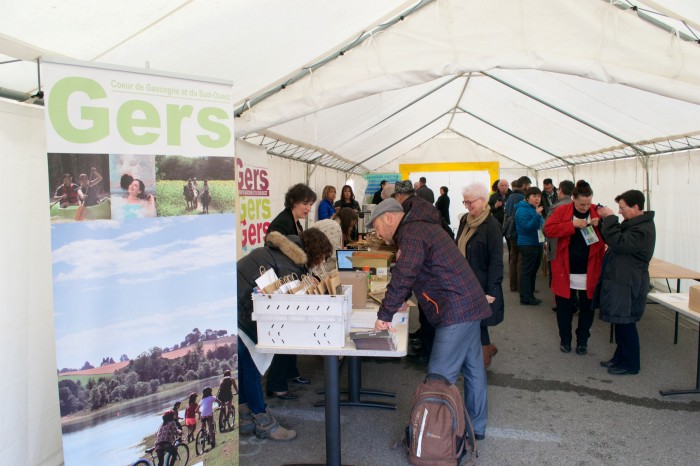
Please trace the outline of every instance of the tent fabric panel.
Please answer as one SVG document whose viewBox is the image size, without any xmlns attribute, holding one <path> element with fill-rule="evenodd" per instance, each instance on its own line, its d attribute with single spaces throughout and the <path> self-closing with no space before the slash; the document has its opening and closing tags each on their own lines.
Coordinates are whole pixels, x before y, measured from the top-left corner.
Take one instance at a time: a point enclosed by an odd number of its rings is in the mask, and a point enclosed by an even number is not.
<svg viewBox="0 0 700 466">
<path fill-rule="evenodd" d="M 419 145 L 424 143 L 445 129 L 450 117 L 447 115 L 437 119 L 431 123 L 420 126 L 416 126 L 411 133 L 407 133 L 400 138 L 386 139 L 392 143 L 384 145 L 376 152 L 364 151 L 357 154 L 358 160 L 371 171 L 399 157 L 403 154 Z"/>
<path fill-rule="evenodd" d="M 471 79 L 470 85 L 460 103 L 460 107 L 490 122 L 496 123 L 504 129 L 529 141 L 537 141 L 539 146 L 554 154 L 563 156 L 571 153 L 588 152 L 597 148 L 615 145 L 616 141 L 554 110 L 491 79 L 482 76 L 478 79 Z"/>
<path fill-rule="evenodd" d="M 398 172 L 400 164 L 423 163 L 427 161 L 431 163 L 457 162 L 461 161 L 478 162 L 487 162 L 494 161 L 498 162 L 501 170 L 515 167 L 524 168 L 523 166 L 500 155 L 463 137 L 455 135 L 451 136 L 441 135 L 430 139 L 411 150 L 407 151 L 404 155 L 374 170 L 380 172 Z"/>
<path fill-rule="evenodd" d="M 456 114 L 451 126 L 454 130 L 471 138 L 494 151 L 503 154 L 524 165 L 529 166 L 549 160 L 552 156 L 543 151 L 515 138 L 464 113 Z"/>
<path fill-rule="evenodd" d="M 444 0 L 430 4 L 421 10 L 421 14 L 413 15 L 358 47 L 244 113 L 236 134 L 243 134 L 366 95 L 416 84 L 451 74 L 500 68 L 530 68 L 583 76 L 606 82 L 616 82 L 695 103 L 700 103 L 700 66 L 689 66 L 700 54 L 698 48 L 640 20 L 630 11 L 625 12 L 603 2 L 560 1 L 553 9 L 551 2 L 536 0 L 513 2 L 460 2 Z M 494 32 L 496 21 L 501 27 Z"/>
<path fill-rule="evenodd" d="M 0 314 L 3 350 L 0 354 L 0 365 L 5 376 L 0 380 L 2 392 L 11 395 L 11 402 L 5 405 L 3 463 L 15 465 L 60 465 L 63 460 L 58 395 L 56 384 L 56 361 L 52 298 L 51 245 L 48 209 L 46 148 L 43 108 L 0 100 L 0 172 L 21 177 L 24 188 L 21 196 L 15 196 L 14 202 L 0 213 L 0 255 L 3 259 L 3 270 L 0 282 L 3 310 Z"/>
<path fill-rule="evenodd" d="M 313 145 L 326 148 L 331 152 L 354 154 L 352 147 L 354 141 L 367 133 L 376 134 L 390 127 L 411 122 L 418 123 L 430 120 L 437 116 L 450 110 L 458 99 L 463 83 L 458 80 L 447 83 L 447 77 L 438 80 L 416 86 L 385 92 L 348 102 L 340 106 L 327 108 L 314 113 L 271 128 L 274 133 L 299 141 L 306 141 Z M 391 139 L 387 138 L 384 144 L 390 143 Z"/>
<path fill-rule="evenodd" d="M 619 84 L 608 84 L 575 76 L 532 70 L 494 70 L 493 75 L 536 97 L 542 98 L 548 103 L 624 140 L 631 142 L 697 131 L 697 123 L 700 119 L 700 105 L 672 99 Z"/>
</svg>

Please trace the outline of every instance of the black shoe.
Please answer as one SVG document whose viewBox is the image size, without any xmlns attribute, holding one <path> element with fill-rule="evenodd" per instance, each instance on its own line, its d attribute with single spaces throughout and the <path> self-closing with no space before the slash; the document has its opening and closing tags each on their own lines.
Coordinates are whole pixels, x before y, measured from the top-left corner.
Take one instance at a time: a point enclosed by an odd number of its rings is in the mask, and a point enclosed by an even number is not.
<svg viewBox="0 0 700 466">
<path fill-rule="evenodd" d="M 605 361 L 601 361 L 600 364 L 601 366 L 606 368 L 610 368 L 617 365 L 616 360 L 615 362 L 612 358 L 611 360 Z"/>
<path fill-rule="evenodd" d="M 310 381 L 310 380 L 301 376 L 291 379 L 292 384 L 293 383 L 300 384 L 304 384 L 304 385 L 312 383 Z"/>
<path fill-rule="evenodd" d="M 535 298 L 529 298 L 531 299 L 523 300 L 521 298 L 520 303 L 522 305 L 538 305 L 542 303 L 543 302 L 539 299 Z"/>
<path fill-rule="evenodd" d="M 298 398 L 296 395 L 288 391 L 286 392 L 279 392 L 267 391 L 267 396 L 271 398 L 278 398 L 284 400 L 293 400 Z"/>
<path fill-rule="evenodd" d="M 424 363 L 428 363 L 430 358 L 428 355 L 422 354 L 408 354 L 407 357 L 409 360 L 414 362 L 424 364 Z"/>
<path fill-rule="evenodd" d="M 570 353 L 571 351 L 571 346 L 569 345 L 560 345 L 560 351 L 564 353 Z"/>
<path fill-rule="evenodd" d="M 581 355 L 586 355 L 587 353 L 587 346 L 583 345 L 577 345 L 576 350 L 576 354 Z"/>
<path fill-rule="evenodd" d="M 552 312 L 556 312 L 557 310 L 557 308 L 556 307 L 552 307 Z"/>
<path fill-rule="evenodd" d="M 620 366 L 613 366 L 609 368 L 608 369 L 608 373 L 612 375 L 635 375 L 639 373 L 639 371 L 637 370 L 628 369 Z"/>
<path fill-rule="evenodd" d="M 475 433 L 474 436 L 476 440 L 481 441 L 485 439 L 485 434 L 481 434 Z"/>
</svg>

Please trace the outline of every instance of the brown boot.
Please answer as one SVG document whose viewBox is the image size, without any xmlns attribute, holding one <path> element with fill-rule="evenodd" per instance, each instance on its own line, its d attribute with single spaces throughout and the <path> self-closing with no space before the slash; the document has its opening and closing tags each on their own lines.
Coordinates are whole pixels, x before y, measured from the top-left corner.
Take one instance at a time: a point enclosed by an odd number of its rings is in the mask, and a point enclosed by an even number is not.
<svg viewBox="0 0 700 466">
<path fill-rule="evenodd" d="M 290 441 L 296 438 L 297 434 L 294 430 L 286 429 L 279 424 L 271 413 L 267 409 L 264 413 L 256 414 L 252 414 L 255 424 L 255 436 L 261 439 L 268 438 L 277 441 Z"/>
<path fill-rule="evenodd" d="M 254 434 L 255 425 L 251 411 L 246 402 L 245 404 L 239 405 L 239 434 L 245 436 Z"/>
<path fill-rule="evenodd" d="M 490 345 L 482 345 L 482 349 L 483 357 L 484 367 L 487 368 L 490 366 L 491 362 L 491 358 Z"/>
<path fill-rule="evenodd" d="M 482 345 L 482 349 L 484 360 L 484 364 L 485 368 L 489 367 L 492 361 L 493 356 L 497 355 L 498 350 L 496 346 L 492 344 L 487 345 Z"/>
</svg>

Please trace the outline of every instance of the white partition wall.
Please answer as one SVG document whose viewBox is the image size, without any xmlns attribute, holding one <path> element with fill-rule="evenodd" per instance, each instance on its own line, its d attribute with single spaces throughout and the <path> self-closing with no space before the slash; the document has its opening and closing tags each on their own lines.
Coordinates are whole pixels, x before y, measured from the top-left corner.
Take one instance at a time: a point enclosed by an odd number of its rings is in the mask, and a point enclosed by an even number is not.
<svg viewBox="0 0 700 466">
<path fill-rule="evenodd" d="M 5 412 L 0 422 L 3 435 L 0 444 L 3 454 L 3 465 L 59 465 L 63 461 L 56 375 L 56 363 L 51 285 L 51 248 L 48 208 L 46 147 L 43 108 L 0 100 L 0 170 L 7 186 L 5 207 L 0 212 L 0 256 L 3 265 L 0 274 L 0 332 L 2 344 L 0 359 L 3 375 L 0 379 L 0 390 L 6 395 Z"/>
<path fill-rule="evenodd" d="M 700 270 L 700 209 L 697 196 L 700 191 L 700 150 L 650 158 L 649 163 L 649 189 L 651 201 L 651 210 L 655 210 L 655 220 L 657 235 L 655 257 L 695 270 Z M 646 173 L 636 158 L 577 166 L 576 179 L 584 179 L 590 183 L 594 192 L 594 202 L 610 206 L 617 212 L 617 207 L 613 199 L 626 190 L 633 189 L 645 191 L 646 181 Z M 543 178 L 552 178 L 555 185 L 565 179 L 573 179 L 568 170 L 561 169 L 539 173 L 540 185 Z M 685 290 L 690 283 L 686 280 L 683 285 Z"/>
</svg>

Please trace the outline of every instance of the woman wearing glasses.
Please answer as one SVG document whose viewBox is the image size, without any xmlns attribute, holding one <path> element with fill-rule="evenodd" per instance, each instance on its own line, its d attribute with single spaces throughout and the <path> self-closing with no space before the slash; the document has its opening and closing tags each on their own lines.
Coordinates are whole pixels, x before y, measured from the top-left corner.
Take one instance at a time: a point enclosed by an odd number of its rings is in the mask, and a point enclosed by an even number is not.
<svg viewBox="0 0 700 466">
<path fill-rule="evenodd" d="M 489 366 L 492 358 L 497 352 L 496 346 L 491 344 L 488 327 L 497 325 L 504 320 L 504 302 L 502 290 L 503 270 L 503 238 L 500 223 L 490 214 L 491 210 L 488 204 L 489 193 L 487 187 L 480 183 L 472 183 L 463 189 L 463 204 L 468 211 L 467 215 L 462 216 L 456 239 L 457 245 L 460 251 L 466 258 L 482 288 L 490 305 L 492 313 L 490 317 L 481 321 L 481 340 L 485 367 Z"/>
</svg>

